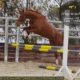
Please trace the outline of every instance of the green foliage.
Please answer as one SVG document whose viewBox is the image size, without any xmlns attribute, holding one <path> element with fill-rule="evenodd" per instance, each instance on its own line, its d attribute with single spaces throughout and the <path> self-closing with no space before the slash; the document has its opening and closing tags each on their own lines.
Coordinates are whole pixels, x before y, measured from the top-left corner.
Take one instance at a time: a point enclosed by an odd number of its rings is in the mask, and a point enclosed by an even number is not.
<svg viewBox="0 0 80 80">
<path fill-rule="evenodd" d="M 24 38 L 24 37 L 21 38 L 24 40 L 24 44 L 36 44 L 37 42 L 37 37 L 32 37 L 29 41 L 28 37 Z"/>
<path fill-rule="evenodd" d="M 37 37 L 32 37 L 31 39 L 31 43 L 34 44 L 38 43 L 37 42 Z"/>
<path fill-rule="evenodd" d="M 76 44 L 80 44 L 80 40 L 76 39 L 69 39 L 69 44 L 76 45 Z"/>
<path fill-rule="evenodd" d="M 24 44 L 28 44 L 29 42 L 28 37 L 24 38 L 24 37 L 21 38 L 24 40 Z"/>
<path fill-rule="evenodd" d="M 74 39 L 69 39 L 69 44 L 76 44 L 76 40 Z"/>
</svg>

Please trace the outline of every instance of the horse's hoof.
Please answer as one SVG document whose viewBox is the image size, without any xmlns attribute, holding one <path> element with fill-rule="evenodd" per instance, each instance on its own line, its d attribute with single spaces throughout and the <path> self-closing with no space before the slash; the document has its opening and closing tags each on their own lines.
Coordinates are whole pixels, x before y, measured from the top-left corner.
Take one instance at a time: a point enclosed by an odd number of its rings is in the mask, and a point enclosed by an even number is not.
<svg viewBox="0 0 80 80">
<path fill-rule="evenodd" d="M 56 59 L 56 65 L 58 65 L 59 61 L 58 63 L 58 59 Z"/>
</svg>

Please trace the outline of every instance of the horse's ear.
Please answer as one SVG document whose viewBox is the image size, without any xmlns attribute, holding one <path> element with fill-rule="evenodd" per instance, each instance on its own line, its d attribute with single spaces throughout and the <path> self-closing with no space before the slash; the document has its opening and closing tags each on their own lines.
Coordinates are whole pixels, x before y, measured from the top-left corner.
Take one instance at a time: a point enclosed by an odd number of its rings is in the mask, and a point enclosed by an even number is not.
<svg viewBox="0 0 80 80">
<path fill-rule="evenodd" d="M 23 14 L 24 13 L 24 9 L 20 10 L 19 9 L 19 14 Z"/>
</svg>

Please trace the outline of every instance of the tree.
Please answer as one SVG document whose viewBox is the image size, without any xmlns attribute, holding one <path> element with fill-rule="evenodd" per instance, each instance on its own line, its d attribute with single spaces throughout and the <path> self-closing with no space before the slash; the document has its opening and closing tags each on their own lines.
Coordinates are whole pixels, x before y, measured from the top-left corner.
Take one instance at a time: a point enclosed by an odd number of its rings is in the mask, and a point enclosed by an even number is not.
<svg viewBox="0 0 80 80">
<path fill-rule="evenodd" d="M 61 8 L 64 3 L 69 2 L 66 0 L 56 0 L 54 1 L 58 4 L 59 8 L 59 19 L 62 20 L 61 14 L 62 10 Z"/>
<path fill-rule="evenodd" d="M 0 0 L 0 16 L 4 16 L 13 17 L 18 17 L 18 9 L 22 7 L 23 5 L 22 4 L 22 0 Z M 5 21 L 4 20 L 0 20 L 0 24 L 5 24 Z M 9 25 L 13 25 L 11 24 L 14 23 L 14 21 L 10 20 L 9 23 Z M 9 33 L 13 32 L 12 29 L 9 29 L 8 33 L 9 31 Z M 14 36 L 9 36 L 9 40 L 12 41 L 10 39 Z M 3 29 L 4 31 L 4 28 Z"/>
</svg>

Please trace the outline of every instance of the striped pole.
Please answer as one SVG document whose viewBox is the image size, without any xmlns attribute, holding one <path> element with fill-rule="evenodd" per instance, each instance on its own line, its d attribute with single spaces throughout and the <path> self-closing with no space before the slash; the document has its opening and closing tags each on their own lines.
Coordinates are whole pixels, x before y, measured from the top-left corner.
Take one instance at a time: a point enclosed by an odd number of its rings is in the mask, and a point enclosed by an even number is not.
<svg viewBox="0 0 80 80">
<path fill-rule="evenodd" d="M 12 43 L 14 44 L 8 44 L 14 47 L 19 47 L 24 48 L 24 50 L 32 51 L 41 52 L 51 52 L 49 53 L 55 52 L 62 53 L 63 52 L 62 49 L 54 49 L 57 48 L 62 48 L 59 46 L 52 46 L 40 45 L 36 45 L 24 44 L 26 45 L 22 44 L 16 44 Z"/>
<path fill-rule="evenodd" d="M 52 49 L 57 49 L 55 48 L 61 49 L 63 47 L 61 46 L 56 46 L 44 45 L 37 45 L 27 44 L 23 44 L 11 43 L 13 44 L 8 44 L 14 47 L 28 47 L 35 48 L 39 48 Z"/>
<path fill-rule="evenodd" d="M 57 68 L 53 66 L 41 66 L 43 65 L 39 66 L 39 68 L 41 68 L 51 70 L 59 71 L 60 68 Z M 70 72 L 75 73 L 77 72 L 75 70 L 71 70 L 70 68 Z"/>
<path fill-rule="evenodd" d="M 32 51 L 41 52 L 46 52 L 53 53 L 54 52 L 63 53 L 63 51 L 62 46 L 55 46 L 43 45 L 38 45 L 26 44 L 21 44 L 11 43 L 13 44 L 8 44 L 14 47 L 19 47 L 24 48 L 24 50 Z M 77 53 L 80 53 L 80 50 L 68 50 L 68 53 L 75 53 L 73 52 Z"/>
</svg>

